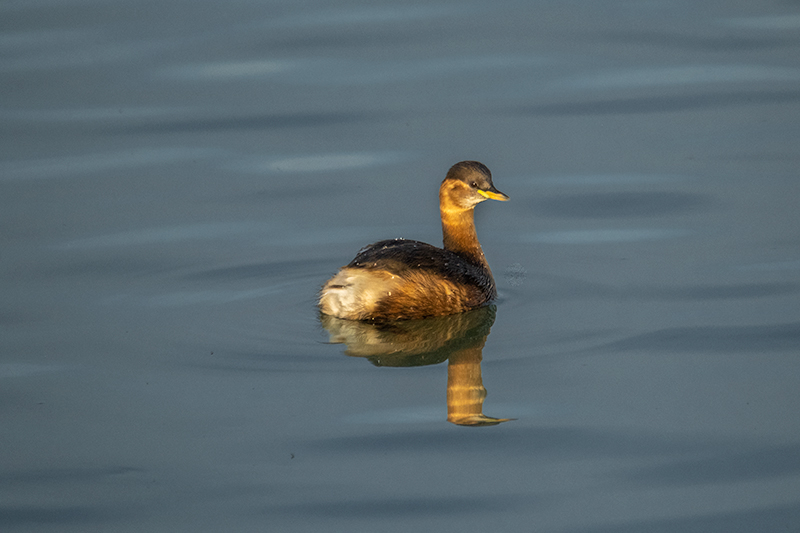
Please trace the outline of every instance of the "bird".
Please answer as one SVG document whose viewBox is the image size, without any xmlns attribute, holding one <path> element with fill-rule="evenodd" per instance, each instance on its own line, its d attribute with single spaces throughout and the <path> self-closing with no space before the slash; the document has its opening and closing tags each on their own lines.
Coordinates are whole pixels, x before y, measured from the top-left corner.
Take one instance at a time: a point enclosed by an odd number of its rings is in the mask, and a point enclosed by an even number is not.
<svg viewBox="0 0 800 533">
<path fill-rule="evenodd" d="M 506 201 L 510 198 L 494 186 L 490 170 L 482 163 L 475 161 L 461 161 L 450 168 L 440 186 L 439 198 L 443 240 L 442 248 L 415 240 L 401 239 L 383 240 L 363 247 L 351 262 L 342 268 L 321 287 L 318 305 L 321 313 L 343 319 L 373 322 L 416 319 L 460 313 L 486 305 L 497 297 L 495 282 L 476 233 L 474 221 L 474 207 L 487 199 Z"/>
</svg>

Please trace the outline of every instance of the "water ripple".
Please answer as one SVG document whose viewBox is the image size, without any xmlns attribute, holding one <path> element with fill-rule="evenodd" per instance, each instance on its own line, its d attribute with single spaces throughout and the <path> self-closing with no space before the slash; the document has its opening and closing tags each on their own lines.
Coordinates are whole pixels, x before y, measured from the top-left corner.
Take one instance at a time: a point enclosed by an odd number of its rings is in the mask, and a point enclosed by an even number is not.
<svg viewBox="0 0 800 533">
<path fill-rule="evenodd" d="M 0 363 L 0 378 L 10 378 L 27 376 L 44 373 L 50 373 L 60 371 L 66 367 L 62 365 L 45 365 L 25 363 Z"/>
<path fill-rule="evenodd" d="M 566 86 L 578 89 L 614 89 L 696 85 L 714 83 L 779 82 L 800 82 L 800 69 L 780 67 L 768 67 L 756 65 L 681 65 L 683 66 L 644 68 L 610 71 L 585 76 L 558 84 L 560 87 Z"/>
<path fill-rule="evenodd" d="M 350 153 L 316 154 L 267 160 L 256 167 L 260 170 L 268 170 L 280 172 L 309 172 L 330 171 L 369 167 L 388 164 L 392 163 L 404 158 L 400 152 L 356 152 Z"/>
<path fill-rule="evenodd" d="M 517 185 L 576 186 L 593 186 L 624 185 L 656 184 L 686 180 L 688 176 L 663 174 L 600 174 L 528 176 L 504 177 L 503 182 Z"/>
<path fill-rule="evenodd" d="M 424 5 L 393 5 L 381 6 L 373 5 L 363 7 L 351 8 L 340 6 L 335 9 L 304 10 L 302 13 L 289 15 L 272 20 L 266 24 L 270 27 L 291 28 L 306 28 L 326 26 L 341 26 L 345 25 L 390 23 L 394 25 L 400 22 L 410 20 L 423 20 L 428 21 L 432 18 L 452 15 L 456 11 L 463 14 L 463 7 Z"/>
<path fill-rule="evenodd" d="M 5 162 L 0 164 L 0 181 L 5 181 L 25 179 L 37 179 L 72 176 L 95 172 L 104 172 L 116 169 L 137 167 L 191 160 L 214 158 L 224 153 L 222 150 L 187 147 L 175 147 L 173 148 L 147 148 L 42 159 Z"/>
<path fill-rule="evenodd" d="M 244 61 L 207 63 L 173 66 L 161 70 L 161 74 L 166 77 L 188 80 L 205 79 L 229 80 L 235 78 L 268 76 L 281 81 L 313 85 L 353 85 L 391 83 L 404 83 L 418 79 L 435 78 L 472 71 L 492 69 L 516 69 L 539 66 L 548 62 L 544 58 L 528 55 L 484 55 L 401 60 L 397 59 L 374 60 L 333 58 L 323 59 L 259 59 Z"/>
<path fill-rule="evenodd" d="M 603 230 L 582 230 L 564 231 L 544 232 L 522 237 L 522 241 L 529 243 L 562 244 L 600 244 L 645 241 L 680 237 L 687 234 L 687 230 L 665 229 L 607 229 Z"/>
<path fill-rule="evenodd" d="M 760 30 L 795 30 L 800 29 L 800 14 L 786 14 L 788 15 L 764 16 L 723 19 L 722 24 L 736 28 Z"/>
<path fill-rule="evenodd" d="M 254 236 L 264 238 L 265 242 L 259 243 L 266 245 L 313 246 L 335 243 L 348 243 L 357 239 L 371 238 L 378 229 L 362 227 L 344 227 L 316 229 L 312 231 L 282 232 L 276 232 L 274 223 L 258 221 L 241 221 L 237 222 L 224 222 L 202 223 L 145 228 L 116 233 L 83 238 L 67 241 L 53 247 L 64 250 L 171 244 L 194 241 L 215 241 L 239 238 L 253 240 Z"/>
</svg>

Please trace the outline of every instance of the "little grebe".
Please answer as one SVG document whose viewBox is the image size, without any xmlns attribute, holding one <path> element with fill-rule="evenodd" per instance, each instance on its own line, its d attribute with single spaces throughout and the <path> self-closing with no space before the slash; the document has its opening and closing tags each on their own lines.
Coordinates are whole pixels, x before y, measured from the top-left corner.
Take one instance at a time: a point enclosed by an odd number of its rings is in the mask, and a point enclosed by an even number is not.
<svg viewBox="0 0 800 533">
<path fill-rule="evenodd" d="M 508 197 L 494 187 L 489 169 L 477 161 L 465 161 L 456 164 L 450 169 L 441 185 L 439 193 L 443 236 L 443 249 L 418 241 L 402 239 L 385 240 L 367 246 L 360 250 L 355 258 L 324 285 L 320 295 L 319 306 L 322 313 L 346 319 L 359 320 L 380 320 L 413 319 L 459 313 L 482 306 L 496 297 L 496 289 L 492 274 L 476 235 L 474 223 L 474 206 L 487 199 L 506 201 Z"/>
</svg>

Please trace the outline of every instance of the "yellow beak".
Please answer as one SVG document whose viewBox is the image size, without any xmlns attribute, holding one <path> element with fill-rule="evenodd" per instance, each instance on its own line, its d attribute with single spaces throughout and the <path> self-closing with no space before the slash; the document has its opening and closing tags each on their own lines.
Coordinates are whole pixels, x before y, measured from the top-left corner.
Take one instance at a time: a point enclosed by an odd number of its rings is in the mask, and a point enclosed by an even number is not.
<svg viewBox="0 0 800 533">
<path fill-rule="evenodd" d="M 498 191 L 496 192 L 482 190 L 478 189 L 478 193 L 486 198 L 501 201 L 505 201 L 509 200 L 509 197 L 503 193 Z"/>
</svg>

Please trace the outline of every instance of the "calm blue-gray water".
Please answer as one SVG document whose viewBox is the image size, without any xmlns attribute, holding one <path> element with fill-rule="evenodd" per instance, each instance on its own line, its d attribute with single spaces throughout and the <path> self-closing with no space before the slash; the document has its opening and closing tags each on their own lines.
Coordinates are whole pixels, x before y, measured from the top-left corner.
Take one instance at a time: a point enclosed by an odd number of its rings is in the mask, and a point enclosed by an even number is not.
<svg viewBox="0 0 800 533">
<path fill-rule="evenodd" d="M 800 525 L 800 4 L 776 0 L 532 1 L 265 1 L 4 0 L 0 6 L 0 530 L 4 532 L 289 532 L 528 531 L 566 533 L 780 532 Z M 314 303 L 320 285 L 367 243 L 396 236 L 441 244 L 437 189 L 449 166 L 465 158 L 485 162 L 510 202 L 486 202 L 477 208 L 478 233 L 500 289 L 496 307 L 457 318 L 385 329 L 321 320 Z M 486 389 L 486 399 L 457 407 L 458 393 Z M 493 422 L 489 417 L 515 420 L 464 428 L 458 420 Z"/>
</svg>

